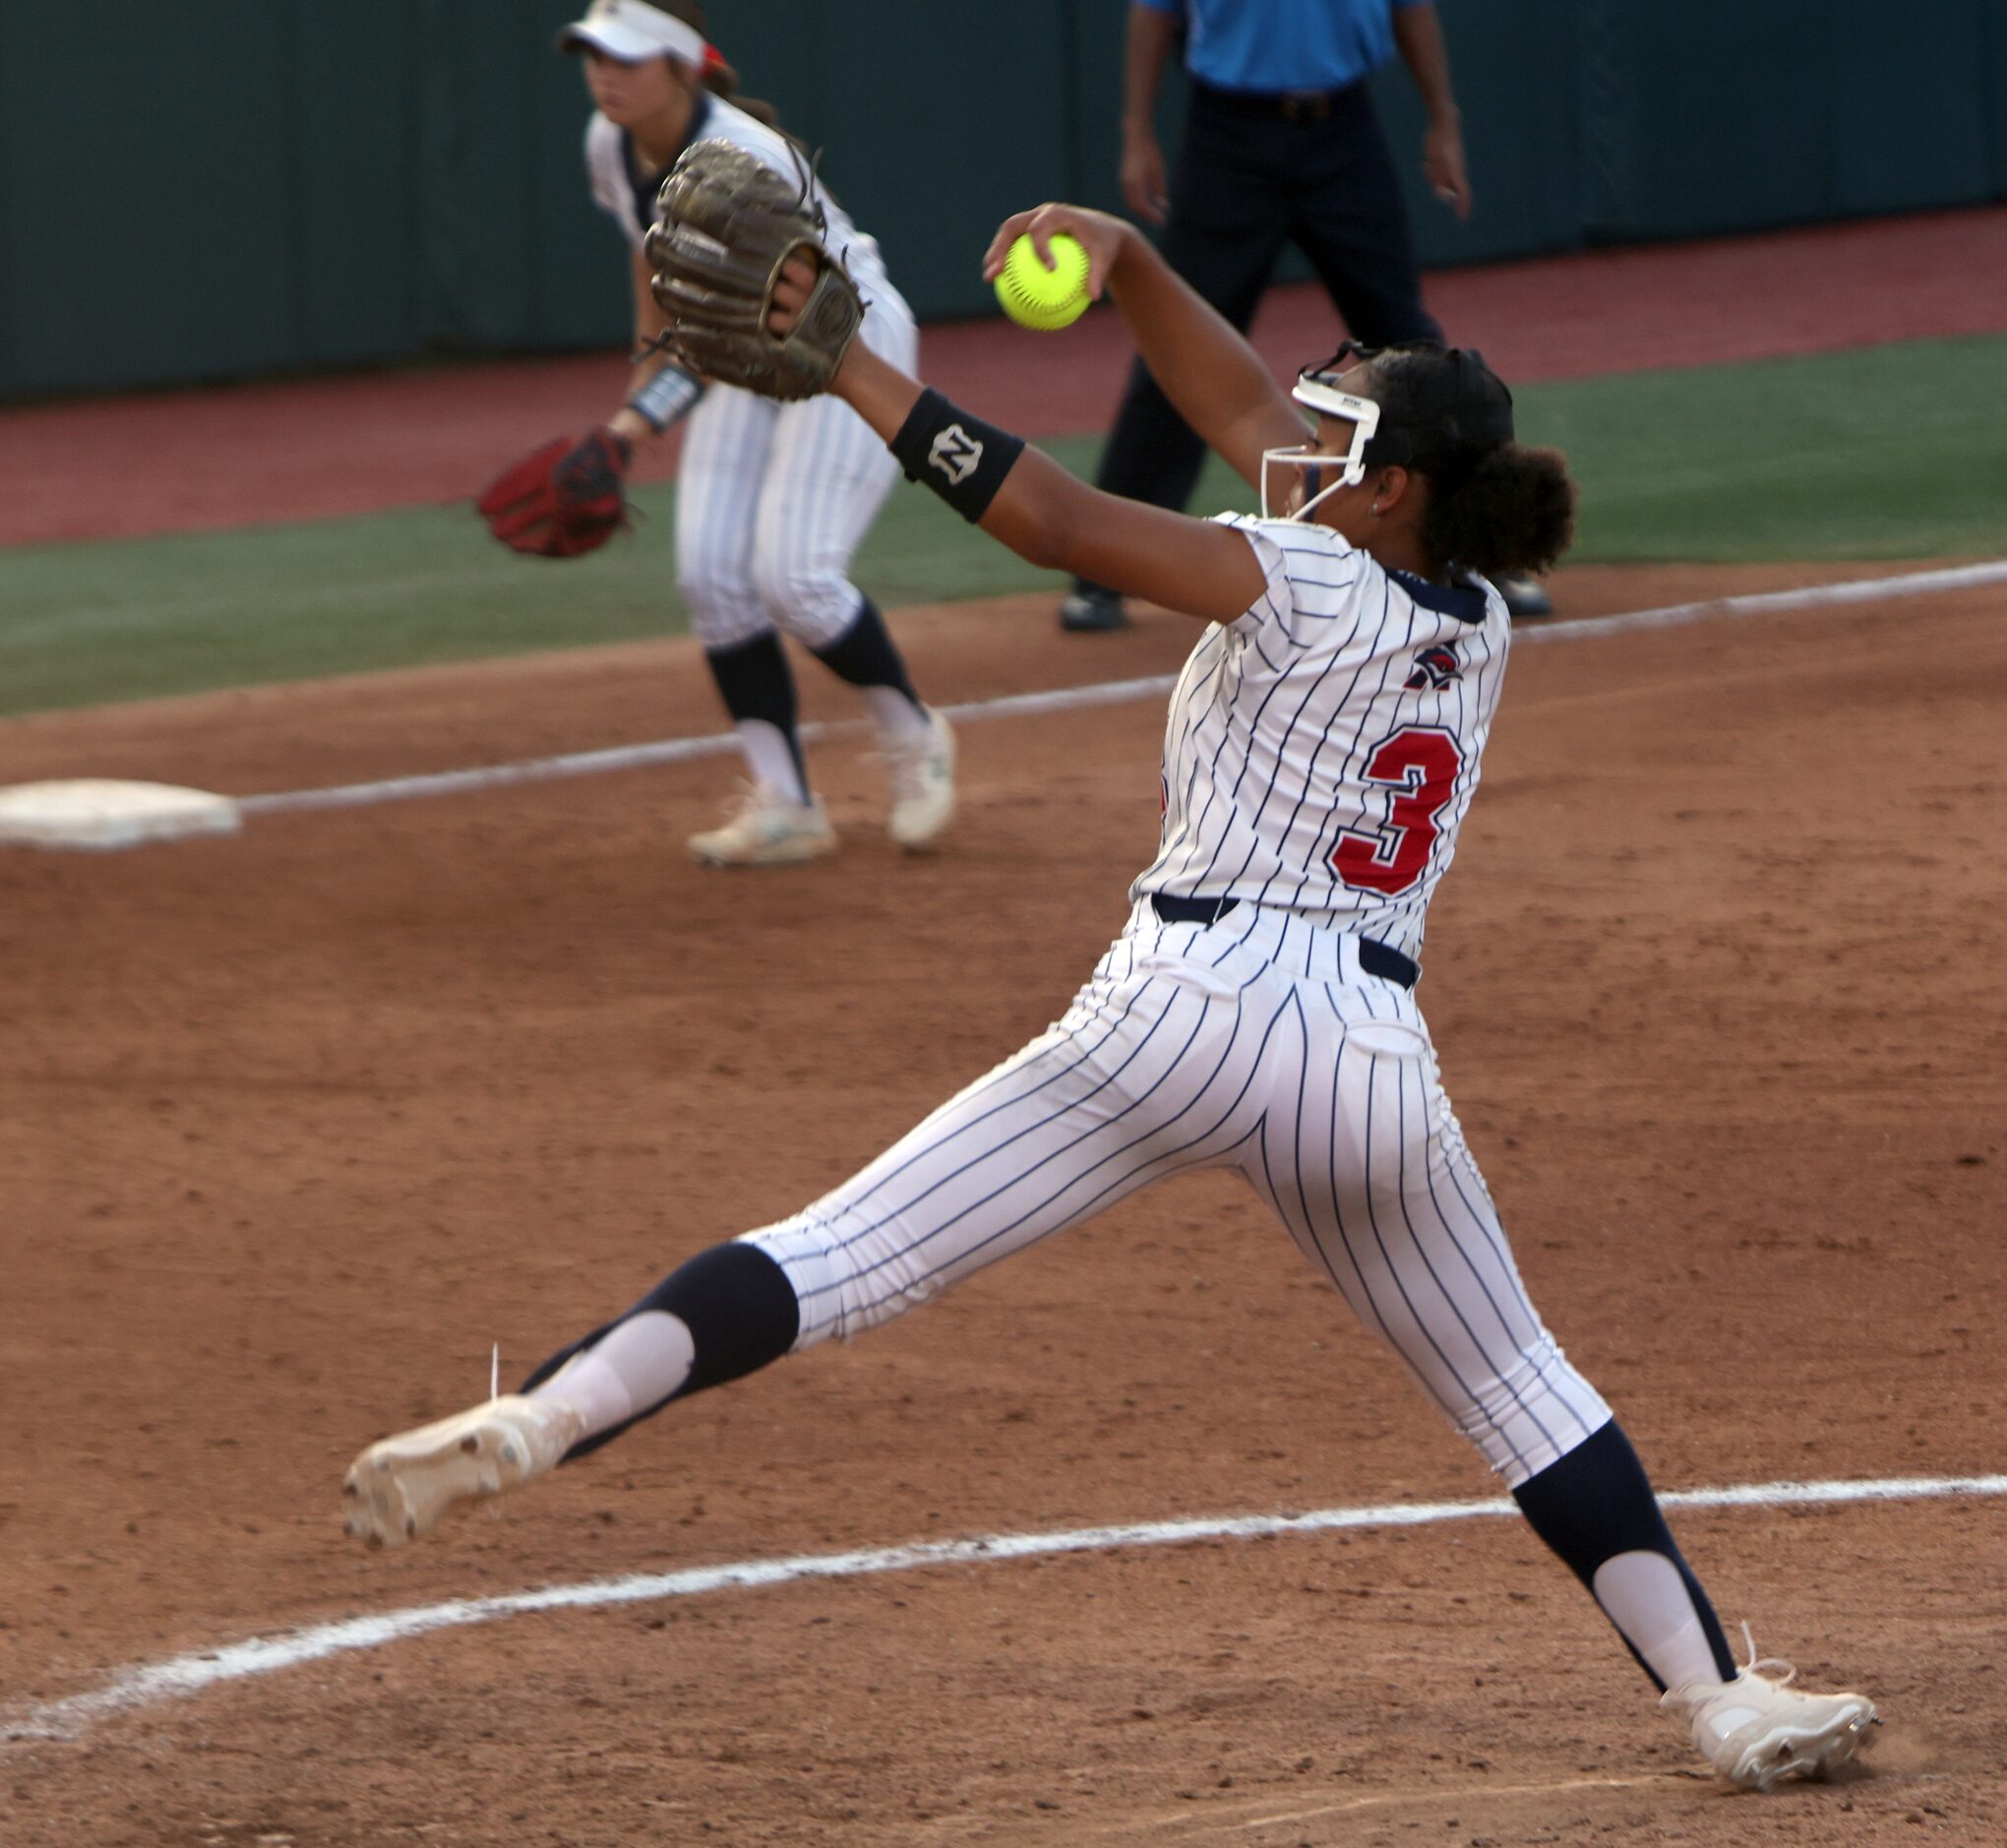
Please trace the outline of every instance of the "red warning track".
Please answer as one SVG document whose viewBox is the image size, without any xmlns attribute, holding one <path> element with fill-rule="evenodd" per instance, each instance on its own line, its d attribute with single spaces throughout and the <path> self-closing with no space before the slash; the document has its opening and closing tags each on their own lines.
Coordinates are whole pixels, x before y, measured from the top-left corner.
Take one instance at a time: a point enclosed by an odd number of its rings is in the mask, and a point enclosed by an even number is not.
<svg viewBox="0 0 2007 1848">
<path fill-rule="evenodd" d="M 0 544 L 218 528 L 353 514 L 466 497 L 507 458 L 554 432 L 602 418 L 616 403 L 626 372 L 620 354 L 596 353 L 424 371 L 184 391 L 0 411 Z M 1767 236 L 1580 254 L 1431 275 L 1428 298 L 1453 339 L 1480 345 L 1508 380 L 1530 381 L 1816 352 L 1919 338 L 2007 331 L 2007 206 L 1794 230 Z M 932 382 L 1036 437 L 1098 428 L 1113 411 L 1129 351 L 1117 317 L 1101 311 L 1061 338 L 1023 333 L 998 320 L 935 326 L 926 332 L 925 364 Z M 1274 291 L 1255 327 L 1256 345 L 1280 372 L 1335 346 L 1338 327 L 1322 291 L 1308 283 Z M 643 460 L 641 480 L 673 474 L 674 451 Z"/>
</svg>

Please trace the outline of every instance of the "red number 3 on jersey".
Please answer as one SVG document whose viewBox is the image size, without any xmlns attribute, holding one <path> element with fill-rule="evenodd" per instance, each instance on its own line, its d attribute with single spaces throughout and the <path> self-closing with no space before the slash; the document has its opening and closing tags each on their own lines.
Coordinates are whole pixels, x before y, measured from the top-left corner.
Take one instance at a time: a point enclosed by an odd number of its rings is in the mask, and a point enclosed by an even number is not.
<svg viewBox="0 0 2007 1848">
<path fill-rule="evenodd" d="M 1398 729 L 1372 749 L 1364 771 L 1367 781 L 1395 789 L 1384 827 L 1344 829 L 1329 858 L 1333 871 L 1346 886 L 1390 896 L 1407 891 L 1422 878 L 1437 834 L 1434 819 L 1451 798 L 1464 761 L 1461 746 L 1451 733 L 1437 728 L 1412 725 Z"/>
</svg>

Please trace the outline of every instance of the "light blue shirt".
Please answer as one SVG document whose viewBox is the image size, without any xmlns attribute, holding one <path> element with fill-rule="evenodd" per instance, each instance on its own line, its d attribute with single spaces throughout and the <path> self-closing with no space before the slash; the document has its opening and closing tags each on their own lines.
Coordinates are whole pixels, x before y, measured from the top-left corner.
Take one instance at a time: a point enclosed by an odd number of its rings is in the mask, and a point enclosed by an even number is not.
<svg viewBox="0 0 2007 1848">
<path fill-rule="evenodd" d="M 1428 3 L 1431 0 L 1131 0 L 1153 12 L 1185 15 L 1186 27 L 1186 68 L 1198 80 L 1221 89 L 1258 92 L 1338 90 L 1369 75 L 1393 55 L 1392 7 Z"/>
</svg>

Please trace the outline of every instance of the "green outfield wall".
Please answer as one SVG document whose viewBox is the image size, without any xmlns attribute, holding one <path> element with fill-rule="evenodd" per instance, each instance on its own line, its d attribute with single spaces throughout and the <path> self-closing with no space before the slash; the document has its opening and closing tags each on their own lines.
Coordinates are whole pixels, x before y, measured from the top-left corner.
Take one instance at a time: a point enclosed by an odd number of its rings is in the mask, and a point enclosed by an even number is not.
<svg viewBox="0 0 2007 1848">
<path fill-rule="evenodd" d="M 561 0 L 95 0 L 87 39 L 65 9 L 13 8 L 0 34 L 0 399 L 400 361 L 423 355 L 591 346 L 624 339 L 628 309 L 622 245 L 586 198 L 578 146 L 586 106 L 576 63 L 551 51 L 552 31 L 578 8 Z M 1460 226 L 1409 175 L 1420 247 L 1431 266 L 2007 198 L 2007 7 L 1994 0 L 1940 0 L 1903 13 L 1847 0 L 1440 0 L 1466 121 L 1480 212 Z M 988 312 L 974 258 L 1004 212 L 1056 195 L 1113 206 L 1123 0 L 711 0 L 714 35 L 798 134 L 827 149 L 825 172 L 924 317 Z M 1412 170 L 1421 115 L 1397 68 L 1377 80 L 1389 130 Z"/>
</svg>

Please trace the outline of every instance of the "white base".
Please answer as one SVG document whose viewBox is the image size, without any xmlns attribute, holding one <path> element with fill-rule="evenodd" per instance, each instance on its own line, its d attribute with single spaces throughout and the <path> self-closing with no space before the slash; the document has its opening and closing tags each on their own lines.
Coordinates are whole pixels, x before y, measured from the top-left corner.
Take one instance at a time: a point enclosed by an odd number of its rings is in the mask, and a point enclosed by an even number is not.
<svg viewBox="0 0 2007 1848">
<path fill-rule="evenodd" d="M 149 782 L 106 779 L 75 779 L 0 787 L 0 843 L 78 849 L 116 849 L 154 840 L 235 832 L 242 827 L 237 803 L 226 797 L 203 790 Z"/>
</svg>

